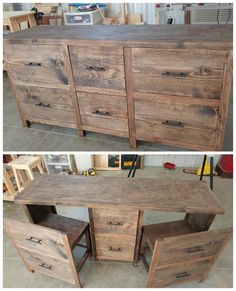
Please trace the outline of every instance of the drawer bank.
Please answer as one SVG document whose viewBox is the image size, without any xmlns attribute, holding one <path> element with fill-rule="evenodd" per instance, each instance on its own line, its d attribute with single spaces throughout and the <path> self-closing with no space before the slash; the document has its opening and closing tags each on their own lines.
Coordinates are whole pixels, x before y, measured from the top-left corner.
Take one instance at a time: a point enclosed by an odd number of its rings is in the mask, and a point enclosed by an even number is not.
<svg viewBox="0 0 236 291">
<path fill-rule="evenodd" d="M 84 136 L 86 130 L 129 138 L 131 148 L 137 146 L 137 140 L 142 140 L 197 150 L 222 150 L 232 78 L 232 25 L 168 25 L 120 26 L 105 26 L 99 25 L 92 27 L 68 27 L 40 26 L 8 35 L 4 39 L 4 59 L 17 102 L 19 112 L 24 126 L 28 126 L 33 122 L 76 128 L 80 136 Z"/>
</svg>

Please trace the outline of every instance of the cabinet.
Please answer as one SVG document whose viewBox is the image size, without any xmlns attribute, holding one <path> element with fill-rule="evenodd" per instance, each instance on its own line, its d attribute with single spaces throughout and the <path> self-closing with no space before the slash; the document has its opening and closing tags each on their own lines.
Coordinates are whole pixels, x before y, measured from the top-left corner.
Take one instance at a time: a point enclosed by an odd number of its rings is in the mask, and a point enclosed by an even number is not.
<svg viewBox="0 0 236 291">
<path fill-rule="evenodd" d="M 136 140 L 142 140 L 197 150 L 221 150 L 223 141 L 232 81 L 232 25 L 165 25 L 161 26 L 147 25 L 138 27 L 122 26 L 104 26 L 82 27 L 78 30 L 74 27 L 38 27 L 9 35 L 4 38 L 4 58 L 9 76 L 12 82 L 20 114 L 24 126 L 29 126 L 31 121 L 74 128 L 78 128 L 78 135 L 83 136 L 87 130 L 129 138 L 131 147 L 137 147 Z"/>
</svg>

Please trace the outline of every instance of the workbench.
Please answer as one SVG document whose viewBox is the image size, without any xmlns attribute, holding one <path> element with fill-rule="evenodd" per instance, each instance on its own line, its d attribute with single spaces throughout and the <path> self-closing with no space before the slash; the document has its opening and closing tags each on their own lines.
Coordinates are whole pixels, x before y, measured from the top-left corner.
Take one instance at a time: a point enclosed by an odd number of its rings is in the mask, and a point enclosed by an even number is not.
<svg viewBox="0 0 236 291">
<path fill-rule="evenodd" d="M 113 177 L 89 177 L 73 176 L 51 175 L 41 175 L 31 182 L 16 199 L 15 202 L 23 206 L 30 222 L 37 223 L 50 213 L 56 213 L 56 206 L 72 206 L 88 208 L 92 239 L 95 259 L 125 261 L 137 263 L 141 234 L 141 228 L 143 224 L 143 214 L 145 210 L 168 212 L 178 212 L 185 213 L 185 219 L 197 231 L 207 231 L 209 228 L 216 214 L 223 214 L 224 210 L 212 191 L 206 183 L 201 181 L 169 180 L 144 178 L 132 179 Z"/>
<path fill-rule="evenodd" d="M 35 122 L 73 128 L 77 128 L 79 136 L 85 136 L 85 130 L 129 138 L 131 147 L 137 147 L 137 140 L 149 141 L 197 150 L 209 151 L 222 150 L 232 80 L 232 51 L 233 47 L 232 36 L 232 25 L 149 25 L 135 26 L 131 25 L 109 26 L 98 25 L 81 27 L 61 26 L 41 26 L 9 35 L 4 38 L 4 60 L 14 90 L 21 119 L 25 127 Z"/>
</svg>

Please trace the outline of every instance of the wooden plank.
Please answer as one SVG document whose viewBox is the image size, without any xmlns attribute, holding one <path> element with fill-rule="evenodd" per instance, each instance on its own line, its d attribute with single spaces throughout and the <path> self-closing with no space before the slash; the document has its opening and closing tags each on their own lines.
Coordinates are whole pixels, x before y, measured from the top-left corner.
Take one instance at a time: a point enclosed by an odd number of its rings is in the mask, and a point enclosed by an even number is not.
<svg viewBox="0 0 236 291">
<path fill-rule="evenodd" d="M 81 92 L 78 92 L 77 95 L 80 106 L 80 110 L 81 116 L 82 126 L 88 126 L 106 129 L 110 129 L 116 131 L 125 132 L 128 134 L 127 108 L 126 98 L 120 96 L 116 96 L 97 94 L 93 94 Z"/>
<path fill-rule="evenodd" d="M 229 105 L 229 100 L 232 87 L 233 73 L 233 52 L 229 51 L 226 58 L 225 63 L 224 73 L 223 80 L 223 85 L 221 93 L 221 106 L 219 110 L 219 116 L 217 128 L 218 128 L 218 132 L 216 138 L 216 146 L 217 150 L 221 150 L 223 145 L 224 136 L 225 128 L 227 120 L 227 114 Z"/>
<path fill-rule="evenodd" d="M 55 43 L 66 43 L 68 39 L 81 41 L 88 40 L 98 40 L 103 42 L 116 41 L 132 42 L 137 44 L 137 42 L 155 43 L 160 43 L 170 41 L 177 46 L 182 47 L 188 45 L 201 48 L 204 46 L 213 48 L 232 48 L 232 33 L 233 25 L 227 25 L 223 26 L 215 25 L 164 25 L 160 26 L 152 25 L 145 25 L 138 28 L 134 26 L 84 26 L 79 29 L 76 27 L 61 26 L 60 28 L 55 26 L 42 27 L 42 26 L 35 27 L 29 30 L 19 32 L 15 35 L 10 35 L 5 38 L 5 42 L 25 42 L 35 40 L 42 42 Z"/>
<path fill-rule="evenodd" d="M 136 140 L 135 120 L 134 106 L 133 93 L 133 85 L 132 66 L 132 52 L 130 48 L 124 48 L 124 56 L 125 70 L 126 90 L 127 97 L 128 113 L 129 134 L 130 143 L 130 147 L 135 148 L 137 147 Z"/>
<path fill-rule="evenodd" d="M 72 176 L 50 175 L 42 175 L 34 179 L 15 201 L 20 204 L 47 205 L 68 205 L 101 208 L 107 208 L 119 206 L 121 208 L 144 210 L 169 211 L 183 212 L 187 213 L 212 214 L 224 213 L 224 209 L 216 198 L 213 192 L 205 182 L 185 180 L 181 181 L 177 180 L 153 179 L 148 178 L 130 179 L 118 177 L 90 177 Z"/>
<path fill-rule="evenodd" d="M 134 259 L 134 264 L 135 266 L 138 262 L 139 258 L 139 253 L 141 241 L 142 233 L 142 228 L 144 215 L 144 211 L 139 211 L 138 224 L 136 230 L 137 231 L 136 238 L 135 254 Z"/>
<path fill-rule="evenodd" d="M 77 131 L 79 136 L 82 137 L 85 135 L 85 134 L 82 128 L 81 121 L 80 111 L 79 104 L 77 98 L 75 86 L 74 77 L 72 71 L 71 64 L 70 53 L 68 47 L 69 46 L 64 46 L 63 49 L 63 53 L 65 61 L 66 70 L 68 75 L 68 79 L 69 83 L 71 96 L 73 105 L 74 108 L 77 121 Z"/>
<path fill-rule="evenodd" d="M 74 79 L 75 85 L 78 86 L 101 88 L 105 88 L 125 91 L 124 68 L 123 52 L 122 48 L 117 47 L 111 48 L 107 48 L 103 46 L 95 48 L 94 45 L 91 52 L 91 47 L 70 46 L 69 48 L 72 68 Z"/>
</svg>

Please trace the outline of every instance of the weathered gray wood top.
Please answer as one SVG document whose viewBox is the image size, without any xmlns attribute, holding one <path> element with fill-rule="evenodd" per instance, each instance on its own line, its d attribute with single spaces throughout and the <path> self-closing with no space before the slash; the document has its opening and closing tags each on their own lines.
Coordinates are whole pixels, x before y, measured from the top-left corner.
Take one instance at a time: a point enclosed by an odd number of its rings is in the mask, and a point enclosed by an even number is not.
<svg viewBox="0 0 236 291">
<path fill-rule="evenodd" d="M 4 42 L 15 43 L 22 43 L 30 41 L 34 43 L 66 43 L 77 40 L 119 41 L 128 43 L 141 42 L 155 43 L 156 42 L 170 42 L 177 43 L 182 46 L 186 43 L 200 43 L 204 44 L 208 43 L 212 46 L 227 47 L 232 48 L 233 30 L 233 25 L 136 25 L 131 25 L 109 26 L 105 25 L 85 26 L 48 26 L 38 26 L 10 34 L 4 37 Z"/>
<path fill-rule="evenodd" d="M 170 180 L 143 178 L 137 178 L 133 179 L 113 177 L 90 177 L 76 176 L 46 175 L 40 176 L 31 182 L 16 199 L 15 202 L 19 204 L 52 205 L 69 205 L 73 206 L 107 208 L 112 207 L 124 207 L 142 210 L 171 211 L 174 212 L 200 213 L 220 214 L 224 213 L 224 209 L 220 204 L 213 193 L 205 182 L 178 180 Z"/>
</svg>

